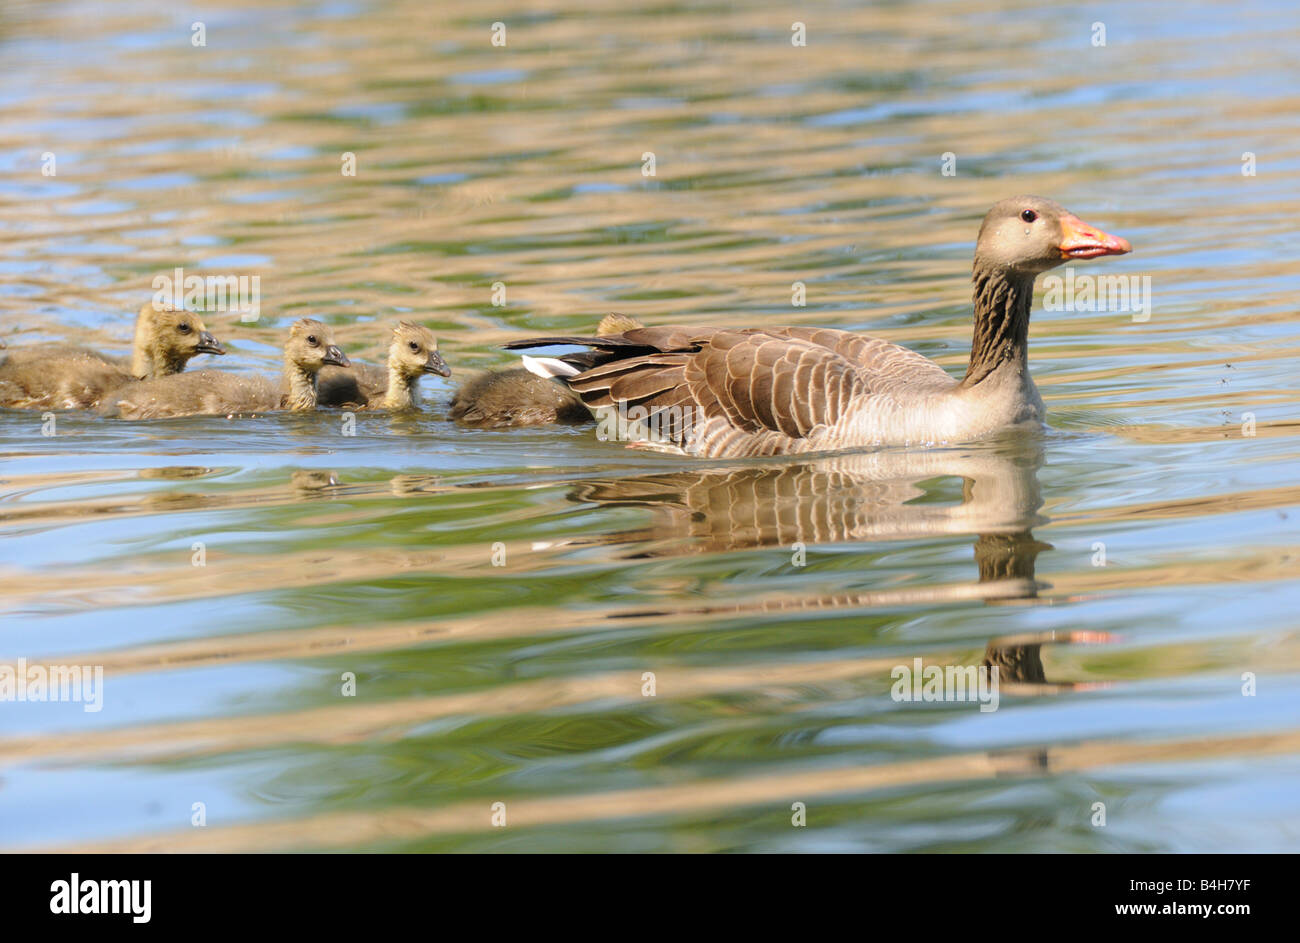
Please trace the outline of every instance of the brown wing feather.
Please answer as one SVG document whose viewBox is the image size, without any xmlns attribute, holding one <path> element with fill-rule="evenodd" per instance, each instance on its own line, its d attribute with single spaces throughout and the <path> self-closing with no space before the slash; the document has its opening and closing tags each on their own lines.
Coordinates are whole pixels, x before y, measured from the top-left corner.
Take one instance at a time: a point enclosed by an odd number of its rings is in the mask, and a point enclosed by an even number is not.
<svg viewBox="0 0 1300 943">
<path fill-rule="evenodd" d="M 925 385 L 946 386 L 950 381 L 945 371 L 935 363 L 922 355 L 879 338 L 828 328 L 787 327 L 774 329 L 771 333 L 802 340 L 830 349 L 858 368 L 856 372 L 869 393 L 891 392 L 905 393 Z"/>
<path fill-rule="evenodd" d="M 682 371 L 673 365 L 667 368 L 653 369 L 643 369 L 623 373 L 608 387 L 608 395 L 616 402 L 625 402 L 632 403 L 649 399 L 654 396 L 676 388 L 682 381 Z"/>
<path fill-rule="evenodd" d="M 643 328 L 620 335 L 639 347 L 661 342 L 669 350 L 617 359 L 569 378 L 569 385 L 593 408 L 636 405 L 645 408 L 651 416 L 666 416 L 659 430 L 682 445 L 683 422 L 721 420 L 738 435 L 776 437 L 768 448 L 778 450 L 781 437 L 802 438 L 818 427 L 834 424 L 863 385 L 854 364 L 831 347 L 818 344 L 816 336 L 796 337 L 784 332 Z M 728 442 L 734 436 L 724 428 L 715 432 Z M 694 415 L 686 419 L 676 414 L 689 409 Z"/>
<path fill-rule="evenodd" d="M 652 354 L 632 357 L 597 366 L 567 380 L 570 388 L 579 393 L 591 407 L 611 406 L 650 394 L 639 392 L 657 386 L 661 389 L 667 389 L 684 381 L 680 371 L 686 357 L 680 354 Z M 627 386 L 628 395 L 620 395 L 615 389 L 623 380 L 635 378 L 636 384 Z"/>
</svg>

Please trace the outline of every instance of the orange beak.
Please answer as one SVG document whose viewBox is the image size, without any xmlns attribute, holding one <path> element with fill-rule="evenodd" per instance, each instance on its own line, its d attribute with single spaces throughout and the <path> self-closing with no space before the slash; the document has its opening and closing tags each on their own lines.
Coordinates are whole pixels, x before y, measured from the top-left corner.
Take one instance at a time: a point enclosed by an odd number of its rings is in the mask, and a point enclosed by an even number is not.
<svg viewBox="0 0 1300 943">
<path fill-rule="evenodd" d="M 1089 259 L 1104 256 L 1131 253 L 1132 247 L 1125 238 L 1110 235 L 1070 214 L 1065 214 L 1060 221 L 1063 237 L 1058 247 L 1064 259 Z"/>
</svg>

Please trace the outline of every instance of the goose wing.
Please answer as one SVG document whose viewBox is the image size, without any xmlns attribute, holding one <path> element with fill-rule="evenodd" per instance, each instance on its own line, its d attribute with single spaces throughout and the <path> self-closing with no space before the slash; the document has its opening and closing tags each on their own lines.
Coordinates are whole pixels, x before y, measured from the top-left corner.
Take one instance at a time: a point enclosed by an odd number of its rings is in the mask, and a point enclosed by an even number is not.
<svg viewBox="0 0 1300 943">
<path fill-rule="evenodd" d="M 750 439 L 756 453 L 789 451 L 793 442 L 840 421 L 855 399 L 869 392 L 856 365 L 833 347 L 780 331 L 693 330 L 678 328 L 645 328 L 623 333 L 619 343 L 598 345 L 596 354 L 607 359 L 568 379 L 569 385 L 590 408 L 614 407 L 627 416 L 635 406 L 643 410 L 647 425 L 681 449 L 710 440 L 709 453 L 735 452 L 739 444 L 731 440 Z M 726 449 L 714 439 L 727 438 Z"/>
</svg>

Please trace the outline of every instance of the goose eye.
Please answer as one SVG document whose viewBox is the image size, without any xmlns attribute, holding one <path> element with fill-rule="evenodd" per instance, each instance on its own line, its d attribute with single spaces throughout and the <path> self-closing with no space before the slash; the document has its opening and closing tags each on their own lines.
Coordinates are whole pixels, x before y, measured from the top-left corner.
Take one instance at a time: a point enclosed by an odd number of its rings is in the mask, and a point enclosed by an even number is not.
<svg viewBox="0 0 1300 943">
<path fill-rule="evenodd" d="M 306 339 L 309 344 L 313 346 L 317 346 L 319 342 L 316 335 L 309 335 Z"/>
<path fill-rule="evenodd" d="M 419 348 L 419 343 L 412 341 L 409 344 L 409 348 L 413 351 L 418 352 Z"/>
<path fill-rule="evenodd" d="M 1030 209 L 1026 209 L 1020 214 L 1020 218 L 1027 223 L 1033 223 L 1038 217 L 1036 212 Z"/>
<path fill-rule="evenodd" d="M 180 333 L 185 334 L 190 333 L 191 329 L 190 324 L 183 322 L 178 324 L 177 328 Z"/>
</svg>

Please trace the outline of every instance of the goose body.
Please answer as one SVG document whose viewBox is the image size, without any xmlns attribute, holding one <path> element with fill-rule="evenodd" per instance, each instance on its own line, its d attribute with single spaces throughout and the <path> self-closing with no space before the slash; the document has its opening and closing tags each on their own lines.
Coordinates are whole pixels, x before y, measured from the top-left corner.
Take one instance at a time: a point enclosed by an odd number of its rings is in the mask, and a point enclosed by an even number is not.
<svg viewBox="0 0 1300 943">
<path fill-rule="evenodd" d="M 605 424 L 625 420 L 617 435 L 646 445 L 708 457 L 738 457 L 807 453 L 868 446 L 921 445 L 973 440 L 1017 424 L 1042 422 L 1044 406 L 1027 373 L 1015 363 L 1007 363 L 977 386 L 966 387 L 926 357 L 887 341 L 840 330 L 790 327 L 765 330 L 650 328 L 624 333 L 622 339 L 655 351 L 612 361 L 571 377 L 568 382 Z"/>
<path fill-rule="evenodd" d="M 608 338 L 549 337 L 507 344 L 512 350 L 571 343 L 590 347 L 589 353 L 525 360 L 531 370 L 562 378 L 596 414 L 604 432 L 638 445 L 712 458 L 805 453 L 866 447 L 919 446 L 971 441 L 1014 426 L 1042 423 L 1046 411 L 1028 370 L 1027 335 L 1034 280 L 1038 274 L 1070 258 L 1092 258 L 1131 251 L 1127 242 L 1093 228 L 1050 200 L 1027 196 L 1002 201 L 989 211 L 980 230 L 974 266 L 975 328 L 966 376 L 957 379 L 920 354 L 881 339 L 838 330 L 800 327 L 735 329 L 666 327 L 632 329 Z"/>
</svg>

